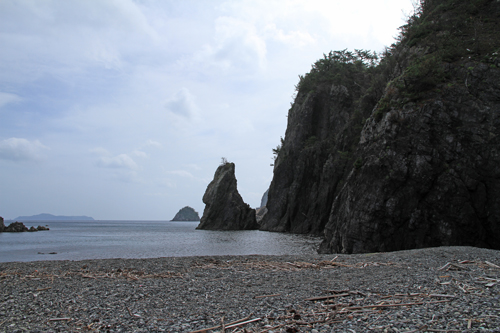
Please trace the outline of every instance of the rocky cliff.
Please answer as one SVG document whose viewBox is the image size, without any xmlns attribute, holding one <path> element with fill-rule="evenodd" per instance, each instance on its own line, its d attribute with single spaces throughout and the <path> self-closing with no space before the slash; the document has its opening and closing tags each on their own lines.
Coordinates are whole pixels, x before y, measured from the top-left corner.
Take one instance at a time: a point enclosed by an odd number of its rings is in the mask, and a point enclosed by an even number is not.
<svg viewBox="0 0 500 333">
<path fill-rule="evenodd" d="M 192 207 L 186 206 L 179 210 L 179 211 L 172 220 L 173 221 L 200 221 L 200 218 L 198 214 Z"/>
<path fill-rule="evenodd" d="M 402 29 L 397 43 L 388 48 L 378 60 L 369 52 L 357 50 L 332 52 L 314 64 L 311 72 L 300 78 L 296 100 L 289 112 L 285 138 L 277 156 L 267 205 L 268 211 L 261 223 L 264 230 L 320 234 L 326 236 L 319 252 L 362 252 L 387 251 L 445 245 L 470 245 L 500 249 L 500 71 L 498 54 L 500 50 L 500 2 L 491 0 L 466 1 L 426 0 Z"/>
<path fill-rule="evenodd" d="M 225 162 L 218 167 L 215 173 L 214 178 L 208 186 L 206 191 L 203 197 L 203 201 L 206 205 L 201 219 L 197 229 L 220 230 L 245 230 L 258 229 L 259 225 L 257 224 L 255 210 L 245 203 L 237 190 L 237 183 L 235 175 L 235 163 Z"/>
</svg>

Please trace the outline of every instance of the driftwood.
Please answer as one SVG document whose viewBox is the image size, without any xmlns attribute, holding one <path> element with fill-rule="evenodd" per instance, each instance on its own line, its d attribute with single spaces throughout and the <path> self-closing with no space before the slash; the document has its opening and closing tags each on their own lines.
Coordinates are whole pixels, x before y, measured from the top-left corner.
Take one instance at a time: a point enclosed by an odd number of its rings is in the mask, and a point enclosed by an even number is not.
<svg viewBox="0 0 500 333">
<path fill-rule="evenodd" d="M 339 297 L 349 296 L 351 294 L 347 293 L 342 293 L 344 294 L 337 294 L 325 296 L 315 297 L 309 298 L 304 300 L 308 301 L 312 301 L 325 300 L 334 298 Z"/>
<path fill-rule="evenodd" d="M 485 261 L 485 265 L 486 264 L 491 267 L 494 268 L 500 269 L 500 266 L 497 265 L 487 261 Z"/>
<path fill-rule="evenodd" d="M 262 320 L 262 318 L 255 318 L 253 319 L 241 322 L 234 324 L 229 325 L 225 327 L 227 329 L 236 327 L 248 324 L 249 323 L 250 323 Z"/>
<path fill-rule="evenodd" d="M 230 326 L 233 327 L 232 325 L 240 324 L 243 322 L 247 323 L 256 321 L 257 320 L 253 320 L 249 321 L 249 320 L 253 314 L 250 314 L 250 315 L 242 319 L 241 319 L 228 323 L 226 327 L 224 328 L 230 328 Z M 204 329 L 193 331 L 189 332 L 192 333 L 200 333 L 221 328 L 223 328 L 223 326 L 224 320 L 223 322 L 224 317 L 222 317 L 221 321 L 221 325 L 216 326 Z M 257 318 L 260 320 L 261 320 L 261 318 Z"/>
</svg>

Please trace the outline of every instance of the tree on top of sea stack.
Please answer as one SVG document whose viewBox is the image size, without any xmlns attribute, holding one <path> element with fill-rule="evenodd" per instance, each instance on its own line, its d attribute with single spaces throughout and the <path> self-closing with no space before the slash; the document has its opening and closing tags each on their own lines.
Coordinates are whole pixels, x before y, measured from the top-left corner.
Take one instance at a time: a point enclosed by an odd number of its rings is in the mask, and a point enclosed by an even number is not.
<svg viewBox="0 0 500 333">
<path fill-rule="evenodd" d="M 188 206 L 187 206 L 183 208 L 179 210 L 179 211 L 172 220 L 173 221 L 200 221 L 200 218 L 198 212 L 197 212 L 192 208 Z"/>
<path fill-rule="evenodd" d="M 245 203 L 237 190 L 237 181 L 235 177 L 235 164 L 223 159 L 222 163 L 217 169 L 215 173 L 214 178 L 208 186 L 206 191 L 203 197 L 203 201 L 206 205 L 201 221 L 196 229 L 221 230 L 251 230 L 260 228 L 255 216 L 255 210 Z"/>
</svg>

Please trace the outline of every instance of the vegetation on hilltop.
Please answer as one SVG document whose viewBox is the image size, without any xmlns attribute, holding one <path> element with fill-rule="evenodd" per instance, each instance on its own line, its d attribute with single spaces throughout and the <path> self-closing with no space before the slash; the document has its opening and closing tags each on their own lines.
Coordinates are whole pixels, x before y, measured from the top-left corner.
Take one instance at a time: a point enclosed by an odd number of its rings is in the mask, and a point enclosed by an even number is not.
<svg viewBox="0 0 500 333">
<path fill-rule="evenodd" d="M 299 76 L 299 81 L 295 87 L 297 92 L 296 101 L 300 102 L 308 93 L 313 92 L 321 85 L 344 85 L 351 95 L 356 115 L 361 124 L 370 114 L 376 105 L 375 119 L 380 120 L 383 115 L 393 107 L 400 107 L 409 102 L 416 102 L 429 90 L 435 89 L 440 93 L 439 85 L 449 79 L 447 63 L 462 62 L 464 67 L 467 62 L 475 61 L 486 63 L 493 67 L 500 66 L 500 12 L 494 0 L 472 0 L 468 1 L 448 0 L 420 0 L 415 9 L 414 13 L 409 16 L 406 24 L 401 27 L 395 43 L 388 47 L 380 54 L 366 50 L 347 50 L 331 51 L 313 64 L 310 72 Z M 272 152 L 277 155 L 281 144 Z M 449 88 L 454 83 L 448 83 Z"/>
</svg>

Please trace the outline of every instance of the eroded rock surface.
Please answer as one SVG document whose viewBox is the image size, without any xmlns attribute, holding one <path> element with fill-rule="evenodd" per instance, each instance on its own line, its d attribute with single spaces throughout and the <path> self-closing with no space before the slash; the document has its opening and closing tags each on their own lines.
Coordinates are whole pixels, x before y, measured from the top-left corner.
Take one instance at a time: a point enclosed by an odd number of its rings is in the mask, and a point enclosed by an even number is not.
<svg viewBox="0 0 500 333">
<path fill-rule="evenodd" d="M 325 252 L 363 252 L 386 251 L 434 246 L 467 245 L 500 249 L 500 69 L 477 63 L 467 63 L 473 70 L 449 67 L 450 75 L 459 83 L 469 74 L 470 86 L 460 85 L 442 91 L 439 95 L 432 94 L 424 101 L 417 104 L 410 103 L 401 108 L 393 108 L 378 121 L 372 116 L 363 130 L 357 154 L 363 165 L 352 169 L 345 186 L 335 201 L 325 231 L 326 239 L 321 248 Z"/>
<path fill-rule="evenodd" d="M 201 219 L 197 229 L 220 230 L 247 230 L 258 229 L 259 225 L 256 221 L 256 215 L 255 210 L 245 203 L 237 190 L 237 181 L 235 175 L 235 164 L 227 162 L 219 166 L 215 173 L 213 181 L 209 184 L 203 197 L 203 201 L 206 205 Z"/>
</svg>

